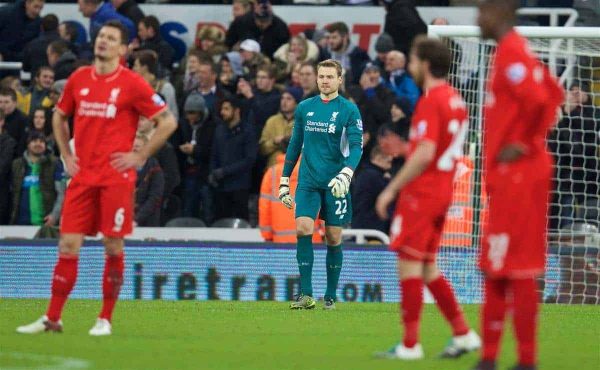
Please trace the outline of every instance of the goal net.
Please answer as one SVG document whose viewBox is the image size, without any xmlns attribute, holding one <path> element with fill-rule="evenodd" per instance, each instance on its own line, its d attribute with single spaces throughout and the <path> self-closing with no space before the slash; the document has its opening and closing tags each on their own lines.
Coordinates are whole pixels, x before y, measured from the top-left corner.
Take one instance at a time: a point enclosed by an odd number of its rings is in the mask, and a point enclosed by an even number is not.
<svg viewBox="0 0 600 370">
<path fill-rule="evenodd" d="M 600 28 L 544 27 L 521 27 L 517 30 L 528 39 L 530 47 L 558 78 L 566 92 L 566 101 L 561 110 L 561 118 L 548 137 L 548 147 L 555 160 L 554 185 L 548 217 L 548 254 L 545 277 L 539 281 L 545 303 L 600 303 L 600 218 L 599 214 L 600 150 Z M 465 147 L 465 157 L 458 167 L 453 204 L 449 212 L 443 240 L 446 251 L 459 248 L 465 251 L 467 257 L 477 256 L 475 252 L 481 245 L 482 224 L 486 221 L 486 192 L 481 179 L 483 105 L 486 81 L 496 45 L 492 42 L 480 40 L 478 26 L 429 26 L 429 35 L 443 40 L 451 50 L 453 59 L 449 80 L 462 94 L 469 107 L 470 125 Z M 476 260 L 472 258 L 470 263 L 459 263 L 451 258 L 460 258 L 461 253 L 442 253 L 440 257 L 441 267 L 452 274 L 461 274 L 452 278 L 479 286 L 462 293 L 480 294 L 482 280 L 477 270 Z M 457 266 L 461 266 L 462 271 L 455 271 Z"/>
</svg>

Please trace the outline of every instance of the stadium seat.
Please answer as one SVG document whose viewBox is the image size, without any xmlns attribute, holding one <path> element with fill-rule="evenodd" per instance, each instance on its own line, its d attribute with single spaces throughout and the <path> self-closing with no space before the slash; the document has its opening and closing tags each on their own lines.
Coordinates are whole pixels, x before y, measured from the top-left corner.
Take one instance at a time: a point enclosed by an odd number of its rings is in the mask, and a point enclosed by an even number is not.
<svg viewBox="0 0 600 370">
<path fill-rule="evenodd" d="M 206 227 L 206 224 L 201 220 L 197 218 L 187 217 L 178 217 L 180 218 L 175 218 L 170 220 L 166 223 L 165 227 Z"/>
<path fill-rule="evenodd" d="M 54 226 L 47 226 L 43 225 L 45 226 L 41 226 L 34 236 L 34 239 L 58 239 L 60 235 L 59 228 Z"/>
<path fill-rule="evenodd" d="M 211 227 L 222 228 L 237 228 L 235 229 L 244 228 L 251 228 L 251 225 L 246 220 L 238 218 L 224 218 L 216 221 L 211 225 Z"/>
<path fill-rule="evenodd" d="M 182 205 L 182 201 L 178 196 L 174 195 L 170 195 L 163 203 L 162 207 L 161 218 L 161 225 L 166 225 L 168 221 L 181 216 Z"/>
</svg>

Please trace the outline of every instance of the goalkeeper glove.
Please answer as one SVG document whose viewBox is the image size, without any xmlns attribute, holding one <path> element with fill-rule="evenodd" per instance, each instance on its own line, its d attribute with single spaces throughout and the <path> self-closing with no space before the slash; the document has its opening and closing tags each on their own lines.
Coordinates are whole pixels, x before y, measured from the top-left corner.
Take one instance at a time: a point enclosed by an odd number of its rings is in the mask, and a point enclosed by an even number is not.
<svg viewBox="0 0 600 370">
<path fill-rule="evenodd" d="M 348 167 L 345 167 L 340 171 L 336 177 L 332 179 L 328 185 L 328 187 L 331 187 L 331 191 L 334 197 L 339 198 L 343 198 L 349 193 L 350 184 L 353 174 L 353 170 Z"/>
<path fill-rule="evenodd" d="M 280 179 L 279 192 L 279 198 L 280 200 L 287 208 L 292 209 L 293 207 L 293 200 L 290 194 L 289 181 L 289 177 L 281 177 Z"/>
</svg>

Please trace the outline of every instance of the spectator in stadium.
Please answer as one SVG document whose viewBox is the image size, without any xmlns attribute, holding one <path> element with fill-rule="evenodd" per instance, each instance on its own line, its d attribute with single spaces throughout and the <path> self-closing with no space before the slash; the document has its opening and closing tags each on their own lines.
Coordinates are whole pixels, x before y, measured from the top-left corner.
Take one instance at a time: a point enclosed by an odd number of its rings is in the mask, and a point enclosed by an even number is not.
<svg viewBox="0 0 600 370">
<path fill-rule="evenodd" d="M 385 153 L 391 155 L 393 159 L 391 172 L 393 176 L 401 169 L 404 164 L 409 137 L 409 133 L 410 129 L 412 112 L 410 101 L 406 98 L 397 96 L 390 110 L 390 114 L 391 120 L 380 127 L 377 134 L 378 144 Z"/>
<path fill-rule="evenodd" d="M 187 97 L 184 107 L 185 115 L 180 119 L 177 130 L 172 137 L 171 141 L 177 152 L 183 181 L 183 215 L 187 217 L 200 217 L 207 223 L 211 223 L 214 219 L 214 206 L 212 190 L 208 183 L 214 134 L 218 123 L 215 115 L 211 114 L 203 97 L 198 93 L 192 93 Z"/>
<path fill-rule="evenodd" d="M 42 66 L 36 72 L 32 86 L 29 89 L 23 96 L 22 111 L 25 115 L 29 116 L 32 112 L 38 108 L 48 108 L 52 107 L 52 102 L 49 98 L 50 90 L 54 82 L 54 72 L 52 68 L 47 66 Z"/>
<path fill-rule="evenodd" d="M 216 188 L 216 209 L 217 219 L 231 217 L 248 220 L 249 216 L 249 191 L 251 187 L 252 170 L 258 151 L 254 128 L 247 122 L 241 120 L 241 108 L 238 100 L 233 97 L 222 100 L 220 112 L 224 122 L 218 125 L 216 129 L 212 147 L 210 172 L 208 180 L 211 185 Z"/>
<path fill-rule="evenodd" d="M 375 209 L 375 204 L 378 196 L 388 184 L 391 178 L 390 171 L 392 167 L 392 156 L 384 153 L 379 146 L 375 145 L 372 149 L 369 156 L 369 161 L 365 164 L 355 178 L 353 184 L 352 199 L 353 215 L 351 227 L 357 229 L 372 229 L 381 231 L 387 233 L 389 229 L 389 220 L 381 220 L 377 215 Z"/>
<path fill-rule="evenodd" d="M 331 54 L 331 58 L 339 62 L 345 71 L 345 82 L 346 86 L 358 84 L 363 69 L 370 59 L 367 53 L 362 49 L 351 42 L 348 26 L 342 22 L 336 22 L 328 25 L 326 28 L 329 34 L 328 39 L 328 50 Z"/>
<path fill-rule="evenodd" d="M 281 92 L 275 88 L 275 72 L 273 66 L 265 65 L 258 68 L 256 79 L 256 88 L 252 88 L 252 85 L 244 79 L 240 79 L 238 83 L 238 90 L 240 94 L 244 99 L 243 104 L 243 116 L 249 123 L 253 124 L 255 132 L 261 132 L 268 118 L 275 114 L 279 111 Z"/>
<path fill-rule="evenodd" d="M 137 175 L 135 197 L 134 226 L 151 227 L 156 227 L 160 226 L 160 215 L 165 184 L 165 175 L 157 160 L 153 157 L 148 157 L 141 166 L 137 168 Z M 138 133 L 134 141 L 133 148 L 133 152 L 137 152 L 149 141 L 146 135 Z"/>
<path fill-rule="evenodd" d="M 52 155 L 47 154 L 45 136 L 41 133 L 35 131 L 30 133 L 27 139 L 27 149 L 22 157 L 16 159 L 12 162 L 11 175 L 12 199 L 12 208 L 10 220 L 11 225 L 40 225 L 57 226 L 63 204 L 65 188 L 64 173 L 61 161 Z"/>
<path fill-rule="evenodd" d="M 58 31 L 58 17 L 54 14 L 48 14 L 41 18 L 41 31 L 40 35 L 28 43 L 24 49 L 23 54 L 23 61 L 22 70 L 25 72 L 36 73 L 41 66 L 47 66 L 48 62 L 46 54 L 46 49 L 51 42 L 60 38 Z"/>
<path fill-rule="evenodd" d="M 315 65 L 308 62 L 306 62 L 301 65 L 299 72 L 299 85 L 302 89 L 303 93 L 301 100 L 318 95 L 319 93 L 317 87 L 317 71 Z"/>
<path fill-rule="evenodd" d="M 5 126 L 5 113 L 0 109 L 0 225 L 4 225 L 8 222 L 9 210 L 9 199 L 10 183 L 9 179 L 11 164 L 16 155 L 16 148 L 17 144 L 13 138 L 8 134 L 4 128 Z"/>
<path fill-rule="evenodd" d="M 198 83 L 197 91 L 201 94 L 204 99 L 209 110 L 214 114 L 219 108 L 218 103 L 229 93 L 217 84 L 217 75 L 216 66 L 211 60 L 203 59 L 199 61 L 197 69 Z"/>
<path fill-rule="evenodd" d="M 79 53 L 78 37 L 79 35 L 77 28 L 74 22 L 70 21 L 64 21 L 59 24 L 58 30 L 60 37 L 68 43 L 69 48 L 74 55 L 78 55 Z"/>
<path fill-rule="evenodd" d="M 195 42 L 195 48 L 204 52 L 206 56 L 212 59 L 214 63 L 218 63 L 221 59 L 221 58 L 228 50 L 225 44 L 225 31 L 219 27 L 212 25 L 205 25 L 197 31 Z"/>
<path fill-rule="evenodd" d="M 460 67 L 462 62 L 462 47 L 451 38 L 441 38 L 447 45 L 451 52 L 451 57 L 452 62 L 450 66 L 449 76 L 449 80 L 453 87 L 459 89 L 461 86 L 461 79 L 459 75 L 460 71 Z M 437 17 L 432 20 L 431 25 L 445 26 L 449 25 L 449 21 L 445 18 L 441 17 Z"/>
<path fill-rule="evenodd" d="M 591 104 L 588 87 L 575 82 L 567 93 L 566 101 L 562 108 L 563 112 L 563 117 L 550 136 L 549 145 L 556 158 L 556 187 L 555 200 L 553 204 L 551 227 L 560 229 L 568 226 L 574 222 L 587 222 L 600 226 L 599 212 L 600 206 L 599 197 L 600 169 L 600 122 L 594 118 L 594 108 Z"/>
<path fill-rule="evenodd" d="M 160 32 L 160 24 L 158 20 L 155 16 L 150 15 L 145 17 L 137 24 L 138 30 L 138 38 L 135 39 L 130 43 L 129 48 L 130 52 L 141 50 L 151 50 L 155 52 L 158 57 L 160 75 L 163 75 L 171 70 L 174 56 L 174 50 L 169 43 L 162 39 Z"/>
<path fill-rule="evenodd" d="M 388 55 L 394 48 L 394 42 L 390 35 L 386 33 L 381 33 L 383 34 L 379 35 L 375 43 L 374 48 L 376 53 L 376 57 L 373 62 L 376 66 L 380 68 L 381 71 L 385 71 L 385 67 L 386 59 Z M 384 72 L 384 78 L 387 78 L 387 73 Z"/>
<path fill-rule="evenodd" d="M 90 19 L 89 34 L 93 44 L 97 34 L 101 27 L 107 22 L 111 20 L 116 20 L 121 22 L 128 29 L 130 42 L 135 37 L 137 32 L 135 24 L 128 18 L 118 13 L 111 2 L 105 2 L 102 0 L 78 0 L 79 11 L 81 12 L 83 16 Z"/>
<path fill-rule="evenodd" d="M 182 107 L 188 94 L 197 89 L 199 84 L 198 70 L 201 60 L 205 58 L 201 50 L 191 49 L 184 61 L 185 69 L 183 73 L 181 73 L 174 77 L 174 85 L 176 89 L 176 94 L 180 107 Z"/>
<path fill-rule="evenodd" d="M 384 28 L 384 32 L 390 35 L 394 41 L 395 49 L 400 51 L 407 55 L 414 39 L 418 34 L 427 34 L 427 26 L 421 18 L 415 6 L 415 0 L 384 0 L 384 4 L 386 12 Z"/>
<path fill-rule="evenodd" d="M 255 6 L 253 11 L 234 19 L 227 32 L 226 37 L 226 45 L 230 48 L 244 40 L 249 39 L 260 40 L 261 49 L 264 55 L 271 58 L 276 50 L 282 45 L 289 41 L 290 35 L 287 25 L 282 19 L 273 14 L 271 3 L 267 0 L 259 0 Z"/>
<path fill-rule="evenodd" d="M 363 144 L 366 153 L 374 146 L 374 140 L 369 139 L 374 138 L 380 126 L 390 120 L 390 109 L 395 99 L 394 94 L 386 87 L 381 78 L 381 73 L 378 67 L 374 63 L 369 63 L 364 69 L 360 78 L 359 84 L 352 86 L 348 89 L 348 93 L 359 108 L 363 122 L 363 133 L 364 137 Z M 366 155 L 363 160 L 366 161 Z"/>
<path fill-rule="evenodd" d="M 234 20 L 237 18 L 247 14 L 252 11 L 252 9 L 254 2 L 253 0 L 234 0 L 232 3 L 232 19 Z"/>
<path fill-rule="evenodd" d="M 154 157 L 163 171 L 165 180 L 164 185 L 164 190 L 162 198 L 163 210 L 167 207 L 174 190 L 180 183 L 181 181 L 180 171 L 176 152 L 171 142 L 167 141 L 156 153 Z M 150 138 L 151 138 L 155 131 L 154 122 L 143 117 L 140 117 L 138 129 L 138 133 Z M 166 215 L 161 213 L 161 220 Z"/>
<path fill-rule="evenodd" d="M 21 143 L 25 142 L 25 130 L 27 126 L 27 116 L 17 109 L 17 96 L 15 91 L 10 88 L 4 87 L 0 89 L 0 108 L 3 112 L 5 116 L 4 121 L 4 128 L 9 135 L 14 139 L 17 144 L 17 153 L 22 153 L 24 149 Z"/>
<path fill-rule="evenodd" d="M 139 23 L 145 15 L 137 3 L 133 0 L 111 0 L 112 4 L 118 13 L 126 17 L 132 21 L 134 25 L 139 25 Z"/>
<path fill-rule="evenodd" d="M 132 69 L 139 74 L 152 86 L 154 90 L 162 96 L 176 119 L 180 118 L 179 117 L 175 89 L 171 83 L 166 78 L 158 78 L 158 60 L 156 54 L 152 49 L 136 51 L 133 56 L 133 64 Z"/>
<path fill-rule="evenodd" d="M 33 132 L 37 132 L 43 134 L 46 140 L 46 148 L 47 152 L 56 155 L 58 150 L 54 137 L 52 128 L 51 115 L 51 111 L 48 109 L 41 108 L 37 108 L 31 112 L 30 121 L 27 130 L 27 137 Z"/>
<path fill-rule="evenodd" d="M 312 41 L 305 38 L 302 33 L 291 38 L 289 42 L 281 46 L 274 54 L 274 62 L 277 69 L 277 81 L 282 81 L 287 80 L 296 66 L 297 65 L 306 62 L 316 63 L 319 58 L 319 50 L 317 45 Z"/>
<path fill-rule="evenodd" d="M 401 97 L 405 97 L 409 99 L 413 110 L 420 95 L 420 91 L 413 79 L 408 73 L 406 69 L 406 58 L 405 54 L 397 50 L 393 50 L 388 53 L 385 64 L 385 68 L 388 75 L 386 83 L 387 87 L 393 91 L 396 96 Z"/>
<path fill-rule="evenodd" d="M 221 87 L 234 96 L 237 92 L 237 83 L 239 78 L 244 75 L 244 71 L 242 58 L 239 52 L 230 52 L 223 55 L 219 63 L 219 75 L 218 80 Z"/>
<path fill-rule="evenodd" d="M 285 154 L 283 143 L 291 138 L 292 130 L 294 123 L 294 116 L 295 110 L 302 97 L 302 89 L 295 87 L 289 87 L 282 93 L 280 101 L 280 112 L 270 117 L 266 122 L 259 141 L 260 155 L 267 157 L 267 168 L 275 165 L 280 154 Z"/>
<path fill-rule="evenodd" d="M 270 65 L 271 63 L 270 59 L 261 53 L 261 49 L 260 45 L 257 41 L 250 39 L 246 39 L 240 45 L 239 50 L 239 54 L 241 58 L 244 73 L 243 75 L 246 80 L 254 85 L 258 68 L 265 65 Z M 235 51 L 228 54 L 235 53 Z"/>
<path fill-rule="evenodd" d="M 289 138 L 282 140 L 281 145 L 282 152 L 277 155 L 275 164 L 269 167 L 264 176 L 261 184 L 259 204 L 258 206 L 259 214 L 259 227 L 263 238 L 267 241 L 278 243 L 293 243 L 297 242 L 295 220 L 293 213 L 279 200 L 279 183 L 278 179 L 282 176 L 285 159 L 285 152 L 289 143 Z M 290 177 L 290 195 L 294 198 L 298 182 L 298 178 L 299 166 L 295 166 Z M 313 236 L 313 243 L 322 243 L 322 237 L 320 233 L 323 229 L 322 221 L 317 221 Z"/>
<path fill-rule="evenodd" d="M 38 36 L 41 30 L 40 24 L 41 24 L 40 14 L 44 5 L 44 0 L 19 0 L 12 4 L 8 4 L 0 7 L 0 61 L 22 61 L 24 48 L 27 44 Z"/>
<path fill-rule="evenodd" d="M 316 44 L 319 49 L 319 55 L 318 62 L 331 58 L 330 54 L 328 50 L 328 37 L 329 35 L 326 29 L 307 29 L 303 31 L 303 33 L 307 39 L 312 40 Z"/>
<path fill-rule="evenodd" d="M 75 65 L 78 57 L 72 51 L 67 41 L 60 39 L 61 40 L 56 40 L 49 44 L 46 50 L 47 59 L 54 72 L 54 80 L 60 80 L 67 79 L 75 69 Z"/>
<path fill-rule="evenodd" d="M 51 89 L 49 94 L 48 97 L 50 100 L 53 107 L 57 104 L 66 84 L 66 80 L 62 79 L 64 80 L 59 80 L 54 82 Z"/>
</svg>

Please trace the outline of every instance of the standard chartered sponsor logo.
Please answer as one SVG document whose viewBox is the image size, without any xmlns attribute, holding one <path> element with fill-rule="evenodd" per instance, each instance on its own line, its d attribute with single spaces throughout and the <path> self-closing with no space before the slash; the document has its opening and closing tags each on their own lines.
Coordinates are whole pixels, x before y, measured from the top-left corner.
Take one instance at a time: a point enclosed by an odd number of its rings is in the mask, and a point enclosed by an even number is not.
<svg viewBox="0 0 600 370">
<path fill-rule="evenodd" d="M 310 132 L 315 132 L 328 133 L 328 131 L 329 123 L 325 122 L 321 122 L 308 120 L 306 122 L 305 131 Z"/>
<path fill-rule="evenodd" d="M 90 102 L 84 100 L 80 102 L 79 108 L 77 113 L 79 116 L 96 117 L 115 118 L 117 110 L 115 104 L 109 104 L 105 102 Z"/>
</svg>

